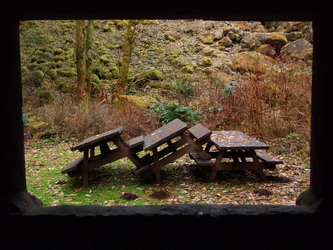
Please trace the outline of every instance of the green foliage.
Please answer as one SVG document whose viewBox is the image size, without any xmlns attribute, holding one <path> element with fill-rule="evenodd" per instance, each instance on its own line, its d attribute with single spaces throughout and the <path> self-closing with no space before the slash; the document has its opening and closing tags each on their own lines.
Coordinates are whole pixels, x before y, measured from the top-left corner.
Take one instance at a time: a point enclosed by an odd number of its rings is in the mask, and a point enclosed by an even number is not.
<svg viewBox="0 0 333 250">
<path fill-rule="evenodd" d="M 185 101 L 186 102 L 194 96 L 196 90 L 194 85 L 188 82 L 186 78 L 183 78 L 175 82 L 175 95 L 180 99 Z"/>
<path fill-rule="evenodd" d="M 38 96 L 41 102 L 44 104 L 52 103 L 53 102 L 55 97 L 54 98 L 54 93 L 49 89 L 45 87 L 41 87 L 38 92 Z"/>
<path fill-rule="evenodd" d="M 161 104 L 162 103 L 152 105 L 150 109 L 151 113 L 156 116 L 161 123 L 167 123 L 177 118 L 187 123 L 193 124 L 199 121 L 200 117 L 199 115 L 201 111 L 197 110 L 195 110 L 191 107 L 185 106 L 180 104 L 176 102 L 172 103 L 170 103 L 165 105 Z"/>
<path fill-rule="evenodd" d="M 224 97 L 227 97 L 234 93 L 235 93 L 235 91 L 233 87 L 236 86 L 240 86 L 237 83 L 237 81 L 232 81 L 232 82 L 225 84 L 224 88 L 219 91 L 224 94 Z"/>
</svg>

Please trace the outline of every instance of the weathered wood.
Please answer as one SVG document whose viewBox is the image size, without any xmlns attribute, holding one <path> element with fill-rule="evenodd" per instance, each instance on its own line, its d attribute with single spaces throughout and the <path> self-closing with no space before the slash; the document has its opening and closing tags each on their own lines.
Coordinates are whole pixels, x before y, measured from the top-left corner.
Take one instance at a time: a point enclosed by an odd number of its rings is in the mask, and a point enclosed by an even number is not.
<svg viewBox="0 0 333 250">
<path fill-rule="evenodd" d="M 267 163 L 278 164 L 282 164 L 283 162 L 283 161 L 269 154 L 268 153 L 261 150 L 257 150 L 259 151 L 256 151 L 258 158 Z"/>
<path fill-rule="evenodd" d="M 122 133 L 123 127 L 124 126 L 122 126 L 115 129 L 105 132 L 104 133 L 92 136 L 86 139 L 70 149 L 73 151 L 77 150 L 81 151 L 85 150 L 83 149 L 94 147 L 100 144 L 100 142 L 105 142 L 110 141 L 113 137 L 118 136 Z"/>
<path fill-rule="evenodd" d="M 161 159 L 160 157 L 158 163 L 162 167 L 170 163 L 184 155 L 187 154 L 193 150 L 192 146 L 190 145 L 185 145 L 187 146 L 183 147 L 176 152 L 169 155 Z M 155 163 L 151 163 L 153 164 L 148 165 L 136 170 L 135 172 L 138 174 L 142 174 L 148 171 L 149 172 L 150 172 L 152 171 L 150 170 L 155 168 Z"/>
<path fill-rule="evenodd" d="M 202 155 L 197 151 L 193 151 L 189 153 L 190 157 L 196 162 L 199 167 L 213 166 L 214 164 L 214 162 L 210 159 L 208 159 L 208 160 L 200 156 Z"/>
<path fill-rule="evenodd" d="M 212 134 L 212 131 L 211 131 L 202 125 L 201 124 L 197 124 L 195 125 L 189 129 L 189 132 L 199 141 L 204 139 L 208 137 Z"/>
<path fill-rule="evenodd" d="M 171 139 L 183 132 L 187 130 L 188 126 L 185 123 L 178 119 L 175 119 L 169 123 L 164 125 L 160 128 L 156 130 L 148 135 L 144 137 L 144 149 L 146 150 L 150 150 L 160 145 L 161 145 Z"/>
<path fill-rule="evenodd" d="M 144 138 L 142 135 L 137 137 L 136 137 L 129 140 L 128 148 L 130 148 L 131 149 L 135 147 L 140 146 L 143 148 Z"/>
<path fill-rule="evenodd" d="M 266 179 L 265 175 L 263 171 L 263 164 L 260 162 L 259 161 L 258 157 L 255 151 L 256 150 L 250 150 L 250 152 L 252 156 L 253 160 L 257 167 L 257 171 L 260 176 L 262 180 L 262 181 L 266 181 Z"/>
<path fill-rule="evenodd" d="M 89 170 L 88 169 L 89 165 L 88 164 L 89 159 L 88 156 L 88 149 L 85 149 L 84 152 L 83 160 L 82 173 L 83 171 L 82 176 L 82 185 L 83 187 L 87 187 L 88 185 Z"/>
<path fill-rule="evenodd" d="M 83 157 L 81 157 L 77 159 L 72 162 L 64 168 L 62 169 L 61 173 L 64 174 L 75 171 L 75 170 L 79 169 L 82 164 L 83 166 Z"/>
<path fill-rule="evenodd" d="M 239 131 L 213 131 L 211 136 L 211 140 L 216 146 L 219 150 L 224 150 L 222 149 L 229 150 L 250 150 L 255 149 L 253 150 L 262 149 L 268 149 L 269 147 L 268 145 L 257 140 Z"/>
<path fill-rule="evenodd" d="M 141 167 L 142 165 L 138 156 L 129 149 L 128 150 L 128 146 L 125 142 L 121 137 L 115 137 L 113 141 L 117 147 L 121 149 L 126 156 L 127 157 L 133 162 L 136 167 Z"/>
</svg>

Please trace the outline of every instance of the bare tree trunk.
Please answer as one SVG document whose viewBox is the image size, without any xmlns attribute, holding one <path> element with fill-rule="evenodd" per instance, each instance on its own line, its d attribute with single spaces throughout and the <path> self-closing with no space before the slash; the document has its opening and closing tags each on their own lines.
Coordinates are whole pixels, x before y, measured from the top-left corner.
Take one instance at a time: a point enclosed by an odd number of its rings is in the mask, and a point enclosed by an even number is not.
<svg viewBox="0 0 333 250">
<path fill-rule="evenodd" d="M 85 50 L 86 52 L 85 43 L 85 24 L 84 26 L 85 21 L 83 20 L 77 20 L 76 23 L 76 56 L 77 76 L 77 87 L 79 95 L 79 97 L 84 97 L 87 87 L 88 82 L 86 69 Z"/>
<path fill-rule="evenodd" d="M 126 30 L 124 34 L 123 51 L 123 55 L 119 71 L 119 78 L 116 87 L 115 91 L 117 96 L 122 95 L 125 93 L 127 81 L 128 81 L 128 77 L 129 69 L 131 58 L 132 51 L 134 44 L 136 36 L 136 26 L 139 22 L 136 20 L 126 20 L 124 21 L 126 29 Z"/>
<path fill-rule="evenodd" d="M 88 96 L 90 96 L 94 89 L 90 81 L 91 69 L 92 60 L 91 55 L 92 43 L 92 39 L 94 24 L 92 20 L 87 21 L 85 20 L 76 20 L 76 36 L 77 40 L 76 47 L 76 55 L 77 77 L 77 87 L 80 99 Z"/>
</svg>

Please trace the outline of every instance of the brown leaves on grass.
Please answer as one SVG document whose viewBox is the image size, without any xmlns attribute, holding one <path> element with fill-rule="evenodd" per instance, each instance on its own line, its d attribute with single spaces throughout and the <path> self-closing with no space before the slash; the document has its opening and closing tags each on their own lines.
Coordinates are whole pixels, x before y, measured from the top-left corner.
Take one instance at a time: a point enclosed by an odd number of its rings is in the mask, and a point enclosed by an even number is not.
<svg viewBox="0 0 333 250">
<path fill-rule="evenodd" d="M 169 198 L 170 196 L 166 191 L 162 190 L 158 191 L 156 191 L 150 195 L 150 197 L 156 199 L 160 199 L 158 200 Z"/>
</svg>

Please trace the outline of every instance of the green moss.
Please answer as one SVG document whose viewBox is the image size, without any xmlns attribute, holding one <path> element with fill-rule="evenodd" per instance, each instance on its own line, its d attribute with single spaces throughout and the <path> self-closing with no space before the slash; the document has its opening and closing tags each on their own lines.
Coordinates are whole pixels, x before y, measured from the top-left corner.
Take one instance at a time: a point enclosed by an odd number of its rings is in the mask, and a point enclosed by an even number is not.
<svg viewBox="0 0 333 250">
<path fill-rule="evenodd" d="M 39 59 L 35 62 L 38 64 L 46 63 L 47 61 L 44 59 Z"/>
<path fill-rule="evenodd" d="M 174 60 L 175 59 L 181 55 L 182 53 L 183 55 L 183 51 L 180 49 L 175 49 L 171 51 L 170 51 L 165 54 L 166 55 L 166 59 L 170 61 Z"/>
<path fill-rule="evenodd" d="M 186 73 L 193 73 L 194 72 L 194 68 L 192 66 L 188 65 L 185 66 L 181 68 L 181 72 Z"/>
<path fill-rule="evenodd" d="M 208 67 L 212 65 L 212 62 L 210 58 L 205 58 L 201 61 L 201 65 L 205 67 Z"/>
<path fill-rule="evenodd" d="M 92 73 L 96 75 L 101 79 L 105 77 L 104 76 L 103 69 L 99 67 L 95 67 L 93 68 L 92 69 Z"/>
<path fill-rule="evenodd" d="M 21 69 L 21 73 L 24 74 L 22 73 L 27 73 L 28 71 L 28 67 L 27 66 L 23 66 Z"/>
<path fill-rule="evenodd" d="M 98 84 L 100 83 L 100 79 L 99 78 L 96 74 L 92 74 L 90 79 L 91 81 L 92 82 Z"/>
<path fill-rule="evenodd" d="M 39 91 L 38 92 L 38 96 L 41 102 L 41 103 L 46 104 L 51 103 L 53 102 L 55 98 L 53 92 L 49 89 L 46 87 L 41 87 Z"/>
<path fill-rule="evenodd" d="M 48 71 L 47 74 L 52 80 L 55 80 L 57 76 L 57 71 L 53 69 L 52 69 Z"/>
<path fill-rule="evenodd" d="M 64 50 L 60 48 L 56 48 L 53 52 L 54 55 L 59 55 L 64 53 L 65 51 Z"/>
<path fill-rule="evenodd" d="M 65 61 L 66 60 L 64 56 L 59 55 L 55 55 L 57 56 L 54 56 L 53 60 L 56 62 L 63 61 Z"/>
<path fill-rule="evenodd" d="M 68 70 L 69 71 L 62 70 L 58 70 L 57 73 L 59 76 L 66 77 L 75 77 L 77 75 L 76 72 L 75 72 Z"/>
<path fill-rule="evenodd" d="M 109 61 L 108 55 L 103 55 L 99 57 L 99 61 L 105 65 L 109 65 L 110 63 L 110 59 Z"/>
<path fill-rule="evenodd" d="M 59 89 L 63 92 L 66 93 L 70 92 L 71 88 L 71 86 L 62 79 L 60 78 L 56 80 L 56 84 Z"/>
</svg>

